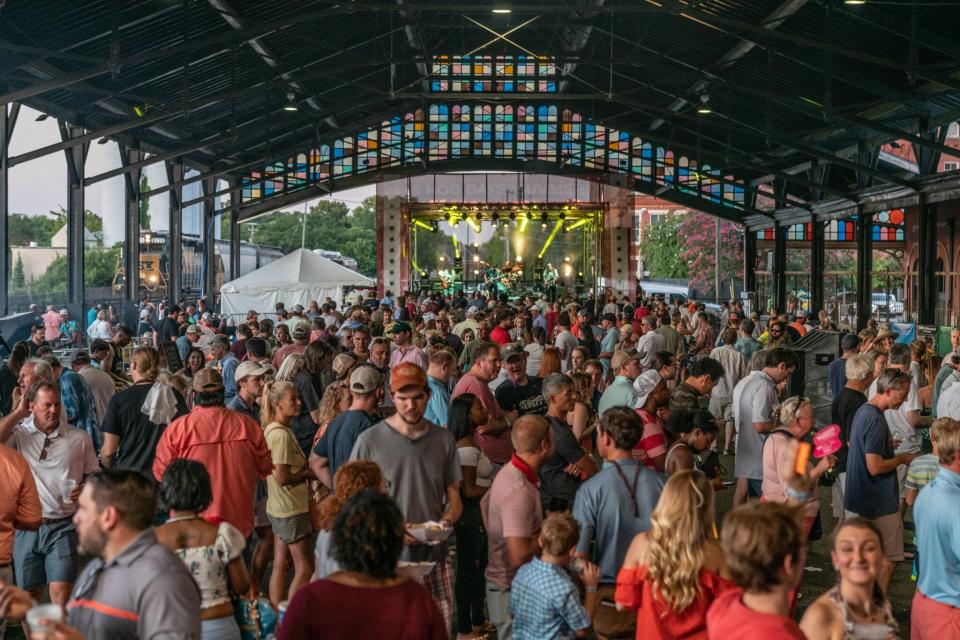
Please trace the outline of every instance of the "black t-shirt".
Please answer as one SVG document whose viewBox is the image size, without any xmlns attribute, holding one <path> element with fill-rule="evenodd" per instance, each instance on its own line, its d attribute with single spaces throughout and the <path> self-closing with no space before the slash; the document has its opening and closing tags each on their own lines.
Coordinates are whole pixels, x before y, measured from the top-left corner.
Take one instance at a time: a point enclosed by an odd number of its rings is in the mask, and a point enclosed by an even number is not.
<svg viewBox="0 0 960 640">
<path fill-rule="evenodd" d="M 18 385 L 18 376 L 12 371 L 8 365 L 0 366 L 0 415 L 8 415 L 12 410 L 12 395 L 13 391 Z"/>
<path fill-rule="evenodd" d="M 548 417 L 555 446 L 555 452 L 540 469 L 539 473 L 541 480 L 541 500 L 544 511 L 562 511 L 571 509 L 575 494 L 581 483 L 580 479 L 564 472 L 565 467 L 580 460 L 584 454 L 570 426 L 554 417 Z"/>
<path fill-rule="evenodd" d="M 159 328 L 159 343 L 167 343 L 177 339 L 179 332 L 179 325 L 175 319 L 168 316 L 161 321 Z"/>
<path fill-rule="evenodd" d="M 306 369 L 302 369 L 295 378 L 294 383 L 296 385 L 301 403 L 301 413 L 292 419 L 291 428 L 305 455 L 309 455 L 318 426 L 310 416 L 310 412 L 319 408 L 323 392 L 318 381 Z"/>
<path fill-rule="evenodd" d="M 507 380 L 497 387 L 495 394 L 498 403 L 505 412 L 517 411 L 519 415 L 532 414 L 545 415 L 547 410 L 547 403 L 542 394 L 542 379 L 535 376 L 528 376 L 528 383 L 522 387 L 517 385 L 511 380 Z"/>
<path fill-rule="evenodd" d="M 114 468 L 136 470 L 151 478 L 157 443 L 167 425 L 157 425 L 151 422 L 141 409 L 154 383 L 137 383 L 127 389 L 116 394 L 109 401 L 102 427 L 103 432 L 118 436 L 120 440 L 119 448 L 113 463 Z M 177 418 L 189 412 L 185 402 L 179 391 L 173 389 L 177 404 Z"/>
<path fill-rule="evenodd" d="M 842 447 L 836 454 L 837 458 L 836 469 L 837 473 L 845 472 L 846 468 L 849 444 L 850 432 L 854 416 L 859 408 L 868 401 L 864 394 L 844 386 L 834 399 L 831 406 L 831 421 L 840 426 Z"/>
</svg>

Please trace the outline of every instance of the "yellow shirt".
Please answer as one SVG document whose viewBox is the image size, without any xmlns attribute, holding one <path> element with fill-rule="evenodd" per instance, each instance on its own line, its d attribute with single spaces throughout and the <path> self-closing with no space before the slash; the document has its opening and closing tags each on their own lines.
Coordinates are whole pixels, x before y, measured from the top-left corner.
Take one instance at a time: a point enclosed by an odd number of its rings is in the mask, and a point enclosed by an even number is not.
<svg viewBox="0 0 960 640">
<path fill-rule="evenodd" d="M 302 482 L 294 485 L 280 486 L 272 472 L 267 478 L 268 497 L 266 508 L 268 515 L 275 517 L 289 517 L 309 512 L 307 482 Z M 264 437 L 269 448 L 274 465 L 282 464 L 289 465 L 291 474 L 302 472 L 306 466 L 306 459 L 291 429 L 273 421 L 264 428 Z"/>
</svg>

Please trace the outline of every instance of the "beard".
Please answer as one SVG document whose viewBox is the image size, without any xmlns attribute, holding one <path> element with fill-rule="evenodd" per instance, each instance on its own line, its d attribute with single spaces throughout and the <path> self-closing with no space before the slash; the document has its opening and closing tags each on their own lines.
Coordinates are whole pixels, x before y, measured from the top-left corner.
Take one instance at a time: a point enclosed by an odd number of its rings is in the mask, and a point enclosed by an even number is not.
<svg viewBox="0 0 960 640">
<path fill-rule="evenodd" d="M 412 426 L 418 425 L 423 419 L 426 407 L 421 408 L 414 408 L 408 411 L 402 412 L 398 410 L 396 415 L 406 424 Z"/>
<path fill-rule="evenodd" d="M 99 557 L 106 545 L 107 539 L 106 533 L 96 525 L 94 524 L 85 531 L 78 530 L 78 550 L 82 553 Z"/>
</svg>

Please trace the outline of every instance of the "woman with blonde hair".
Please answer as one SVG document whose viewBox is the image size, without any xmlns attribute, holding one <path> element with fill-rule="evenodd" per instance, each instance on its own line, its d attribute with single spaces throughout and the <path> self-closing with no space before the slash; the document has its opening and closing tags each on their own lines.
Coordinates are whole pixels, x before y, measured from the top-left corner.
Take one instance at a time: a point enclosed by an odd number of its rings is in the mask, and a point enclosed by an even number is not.
<svg viewBox="0 0 960 640">
<path fill-rule="evenodd" d="M 787 446 L 792 440 L 801 440 L 809 434 L 815 424 L 812 401 L 800 395 L 786 400 L 773 412 L 778 426 L 770 431 L 762 446 L 762 468 L 763 474 L 761 500 L 786 504 L 788 500 L 788 485 L 781 472 L 786 457 L 793 448 Z M 804 505 L 803 533 L 805 538 L 809 535 L 820 509 L 818 493 L 814 492 L 810 499 Z M 810 462 L 807 463 L 811 479 L 815 481 L 835 465 L 837 457 L 831 455 L 823 457 L 815 466 Z"/>
<path fill-rule="evenodd" d="M 540 368 L 536 376 L 542 379 L 551 374 L 561 372 L 561 354 L 558 348 L 550 346 L 545 348 L 542 354 Z"/>
<path fill-rule="evenodd" d="M 309 513 L 308 480 L 313 477 L 301 448 L 291 428 L 291 423 L 300 413 L 300 402 L 295 384 L 288 381 L 267 382 L 263 390 L 261 416 L 264 438 L 271 453 L 274 469 L 271 475 L 267 477 L 267 515 L 274 532 L 274 562 L 269 584 L 270 601 L 276 606 L 279 602 L 292 598 L 296 591 L 308 583 L 313 570 L 313 557 L 310 552 L 312 531 Z M 294 574 L 288 593 L 285 587 L 289 560 L 292 556 Z"/>
<path fill-rule="evenodd" d="M 315 570 L 312 580 L 322 579 L 342 569 L 333 557 L 331 546 L 331 532 L 335 521 L 349 498 L 355 494 L 367 489 L 384 491 L 384 479 L 378 464 L 368 460 L 356 460 L 342 465 L 334 476 L 334 492 L 330 494 L 318 505 L 317 536 L 315 547 Z"/>
<path fill-rule="evenodd" d="M 706 614 L 710 605 L 719 594 L 736 586 L 728 578 L 722 549 L 716 539 L 714 492 L 710 480 L 699 470 L 683 470 L 668 478 L 656 507 L 651 514 L 651 529 L 635 537 L 628 550 L 617 580 L 615 598 L 618 609 L 636 609 L 638 613 L 636 638 L 647 640 L 669 640 L 675 638 L 706 638 Z"/>
</svg>

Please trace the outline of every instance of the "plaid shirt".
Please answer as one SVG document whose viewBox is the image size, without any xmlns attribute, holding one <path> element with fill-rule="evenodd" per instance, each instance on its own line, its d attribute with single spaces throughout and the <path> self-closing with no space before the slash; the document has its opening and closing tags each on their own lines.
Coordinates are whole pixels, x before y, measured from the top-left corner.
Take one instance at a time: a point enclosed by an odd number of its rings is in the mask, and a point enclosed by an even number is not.
<svg viewBox="0 0 960 640">
<path fill-rule="evenodd" d="M 65 410 L 69 424 L 84 431 L 90 436 L 95 452 L 99 454 L 103 440 L 100 420 L 96 412 L 96 406 L 92 391 L 87 383 L 78 373 L 68 368 L 62 368 L 60 376 L 60 383 L 61 401 Z"/>
<path fill-rule="evenodd" d="M 515 640 L 546 640 L 575 638 L 575 631 L 590 627 L 591 621 L 588 612 L 580 602 L 576 586 L 562 567 L 544 562 L 538 558 L 533 558 L 530 562 L 520 568 L 512 584 L 510 599 L 510 610 L 514 617 L 512 635 Z"/>
</svg>

